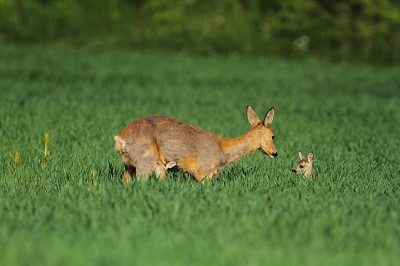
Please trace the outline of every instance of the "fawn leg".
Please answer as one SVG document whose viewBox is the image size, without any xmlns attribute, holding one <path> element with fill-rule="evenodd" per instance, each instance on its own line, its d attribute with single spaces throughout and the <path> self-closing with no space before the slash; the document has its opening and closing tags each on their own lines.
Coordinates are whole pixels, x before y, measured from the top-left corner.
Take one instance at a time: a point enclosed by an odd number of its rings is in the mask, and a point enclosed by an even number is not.
<svg viewBox="0 0 400 266">
<path fill-rule="evenodd" d="M 157 165 L 155 171 L 156 174 L 160 180 L 163 180 L 164 179 L 166 175 L 165 166 L 160 163 L 157 163 Z"/>
</svg>

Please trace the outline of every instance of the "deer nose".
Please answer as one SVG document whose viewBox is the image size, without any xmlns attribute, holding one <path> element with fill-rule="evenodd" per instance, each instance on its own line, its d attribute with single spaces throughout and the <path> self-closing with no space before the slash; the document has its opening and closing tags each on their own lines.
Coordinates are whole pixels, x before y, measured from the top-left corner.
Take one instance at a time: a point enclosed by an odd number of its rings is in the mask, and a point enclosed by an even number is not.
<svg viewBox="0 0 400 266">
<path fill-rule="evenodd" d="M 278 153 L 276 152 L 271 154 L 274 158 L 278 156 Z"/>
<path fill-rule="evenodd" d="M 298 172 L 294 169 L 291 170 L 293 174 L 296 174 Z"/>
</svg>

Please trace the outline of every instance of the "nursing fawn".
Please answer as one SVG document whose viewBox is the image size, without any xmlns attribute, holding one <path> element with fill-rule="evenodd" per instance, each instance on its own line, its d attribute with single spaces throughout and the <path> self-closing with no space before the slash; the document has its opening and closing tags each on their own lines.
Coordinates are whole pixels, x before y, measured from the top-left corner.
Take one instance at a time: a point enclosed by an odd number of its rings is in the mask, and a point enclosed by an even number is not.
<svg viewBox="0 0 400 266">
<path fill-rule="evenodd" d="M 192 175 L 198 180 L 211 179 L 219 174 L 224 168 L 240 159 L 247 154 L 258 149 L 273 159 L 278 155 L 273 142 L 274 134 L 270 127 L 274 116 L 274 108 L 269 109 L 262 122 L 250 106 L 247 106 L 247 118 L 252 127 L 249 131 L 236 138 L 226 138 L 168 116 L 162 115 L 149 116 L 137 119 L 129 124 L 114 138 L 116 151 L 120 154 L 125 167 L 123 182 L 129 182 L 134 176 L 138 180 L 147 180 L 153 172 L 161 179 L 165 178 L 167 169 L 172 168 L 176 171 L 186 172 Z"/>
</svg>

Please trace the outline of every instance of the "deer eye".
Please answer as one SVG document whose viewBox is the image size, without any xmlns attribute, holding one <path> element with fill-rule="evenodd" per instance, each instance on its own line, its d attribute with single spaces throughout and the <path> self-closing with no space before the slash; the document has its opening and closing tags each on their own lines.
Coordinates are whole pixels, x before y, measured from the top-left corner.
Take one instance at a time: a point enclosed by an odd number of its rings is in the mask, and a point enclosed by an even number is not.
<svg viewBox="0 0 400 266">
<path fill-rule="evenodd" d="M 300 165 L 299 168 L 304 168 L 304 165 Z"/>
<path fill-rule="evenodd" d="M 276 136 L 272 136 L 272 141 L 275 137 Z"/>
</svg>

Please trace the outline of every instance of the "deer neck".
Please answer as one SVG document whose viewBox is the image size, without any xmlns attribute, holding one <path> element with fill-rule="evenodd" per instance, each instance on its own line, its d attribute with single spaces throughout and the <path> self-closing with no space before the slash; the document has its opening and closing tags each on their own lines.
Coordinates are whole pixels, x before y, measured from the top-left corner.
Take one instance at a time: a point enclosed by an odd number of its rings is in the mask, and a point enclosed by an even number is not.
<svg viewBox="0 0 400 266">
<path fill-rule="evenodd" d="M 240 136 L 236 138 L 222 138 L 222 147 L 223 151 L 227 158 L 227 166 L 237 161 L 249 153 L 254 151 L 260 147 L 261 133 L 261 125 L 257 125 L 247 132 Z"/>
</svg>

